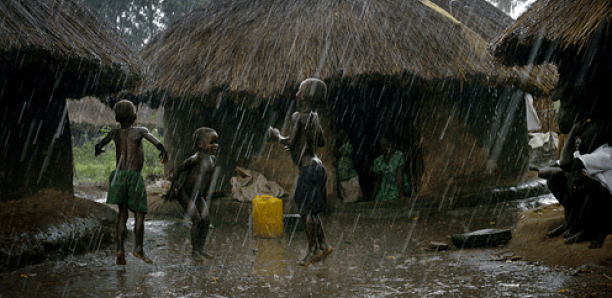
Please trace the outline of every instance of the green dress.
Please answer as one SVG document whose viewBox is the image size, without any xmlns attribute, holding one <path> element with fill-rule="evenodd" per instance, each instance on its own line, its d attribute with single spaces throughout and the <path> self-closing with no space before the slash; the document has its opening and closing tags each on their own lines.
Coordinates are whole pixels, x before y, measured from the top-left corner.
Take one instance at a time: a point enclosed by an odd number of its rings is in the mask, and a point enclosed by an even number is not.
<svg viewBox="0 0 612 298">
<path fill-rule="evenodd" d="M 337 162 L 337 173 L 339 181 L 345 181 L 357 176 L 358 175 L 355 169 L 352 157 L 353 153 L 353 147 L 351 143 L 347 142 L 340 147 L 339 152 L 340 157 Z"/>
<path fill-rule="evenodd" d="M 393 153 L 388 165 L 386 162 L 383 154 L 375 159 L 373 170 L 375 174 L 382 174 L 380 189 L 376 195 L 375 199 L 378 201 L 386 201 L 397 200 L 401 198 L 397 180 L 397 169 L 405 164 L 405 159 L 401 151 L 398 150 Z M 408 182 L 406 173 L 403 174 L 404 186 L 404 193 L 405 195 L 409 194 L 410 185 Z"/>
</svg>

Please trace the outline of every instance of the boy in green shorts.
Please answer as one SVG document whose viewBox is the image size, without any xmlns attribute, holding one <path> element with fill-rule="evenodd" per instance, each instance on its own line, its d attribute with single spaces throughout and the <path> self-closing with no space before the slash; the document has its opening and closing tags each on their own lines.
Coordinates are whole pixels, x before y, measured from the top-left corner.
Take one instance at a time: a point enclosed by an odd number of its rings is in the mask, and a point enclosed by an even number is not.
<svg viewBox="0 0 612 298">
<path fill-rule="evenodd" d="M 128 207 L 135 215 L 135 226 L 136 242 L 133 254 L 148 263 L 153 263 L 144 253 L 143 247 L 144 229 L 144 219 L 147 212 L 147 201 L 145 185 L 141 173 L 144 160 L 144 152 L 141 144 L 143 138 L 152 143 L 160 152 L 159 159 L 164 165 L 168 160 L 168 155 L 162 143 L 151 134 L 145 127 L 133 127 L 136 117 L 136 109 L 132 102 L 125 100 L 120 100 L 114 107 L 116 119 L 121 125 L 121 129 L 112 129 L 100 142 L 95 145 L 95 157 L 106 151 L 101 149 L 112 140 L 116 147 L 116 170 L 112 172 L 109 181 L 109 188 L 107 200 L 107 204 L 117 204 L 119 209 L 117 225 L 117 254 L 116 265 L 126 265 L 124 246 L 126 235 L 126 224 L 128 216 Z"/>
</svg>

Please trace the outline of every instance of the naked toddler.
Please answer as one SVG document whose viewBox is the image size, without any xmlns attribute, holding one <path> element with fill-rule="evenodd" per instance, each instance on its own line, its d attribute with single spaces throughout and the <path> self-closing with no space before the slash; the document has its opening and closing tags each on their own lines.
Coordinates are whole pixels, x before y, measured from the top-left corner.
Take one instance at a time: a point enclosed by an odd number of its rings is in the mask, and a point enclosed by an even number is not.
<svg viewBox="0 0 612 298">
<path fill-rule="evenodd" d="M 215 155 L 218 149 L 218 135 L 214 129 L 204 127 L 196 130 L 193 136 L 194 141 L 198 149 L 197 153 L 187 159 L 179 166 L 174 170 L 171 187 L 169 197 L 176 197 L 185 211 L 191 217 L 192 225 L 190 232 L 192 247 L 192 254 L 197 260 L 202 257 L 211 258 L 213 256 L 202 249 L 207 236 L 210 222 L 210 213 L 206 198 L 211 186 L 212 179 L 216 164 L 216 159 Z M 178 181 L 180 177 L 181 173 L 185 173 L 184 181 L 178 187 Z"/>
</svg>

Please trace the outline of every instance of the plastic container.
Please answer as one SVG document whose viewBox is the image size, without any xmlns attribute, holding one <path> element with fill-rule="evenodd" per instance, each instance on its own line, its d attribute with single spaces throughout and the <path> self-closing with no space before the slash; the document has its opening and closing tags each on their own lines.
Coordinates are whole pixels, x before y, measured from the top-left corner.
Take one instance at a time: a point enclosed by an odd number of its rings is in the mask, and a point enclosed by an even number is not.
<svg viewBox="0 0 612 298">
<path fill-rule="evenodd" d="M 283 236 L 283 201 L 270 195 L 261 195 L 254 198 L 252 202 L 252 218 L 253 236 L 264 238 L 278 238 Z"/>
</svg>

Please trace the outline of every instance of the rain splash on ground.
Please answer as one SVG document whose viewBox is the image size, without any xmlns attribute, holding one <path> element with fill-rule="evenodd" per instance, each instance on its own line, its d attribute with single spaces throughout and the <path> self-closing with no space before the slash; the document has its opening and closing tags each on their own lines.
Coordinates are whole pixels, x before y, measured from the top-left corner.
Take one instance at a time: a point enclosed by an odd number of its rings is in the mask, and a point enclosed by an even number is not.
<svg viewBox="0 0 612 298">
<path fill-rule="evenodd" d="M 147 264 L 129 254 L 127 266 L 114 265 L 114 246 L 87 254 L 27 267 L 0 275 L 0 297 L 583 297 L 585 287 L 591 287 L 595 281 L 591 275 L 569 268 L 555 268 L 522 260 L 502 247 L 458 250 L 452 246 L 450 251 L 427 251 L 428 243 L 434 241 L 450 243 L 450 234 L 484 228 L 512 228 L 516 223 L 516 216 L 522 209 L 552 202 L 552 198 L 546 195 L 526 200 L 501 203 L 494 206 L 456 209 L 446 212 L 431 210 L 416 210 L 408 216 L 392 213 L 332 213 L 323 217 L 328 238 L 335 250 L 326 260 L 306 268 L 295 265 L 306 246 L 304 231 L 287 231 L 281 239 L 258 239 L 251 236 L 246 211 L 234 211 L 222 214 L 212 209 L 214 226 L 205 247 L 215 258 L 210 260 L 194 261 L 190 256 L 189 221 L 182 218 L 166 217 L 146 220 L 145 249 L 155 264 Z M 130 232 L 127 250 L 131 251 L 134 234 Z M 128 228 L 133 229 L 133 219 L 129 219 Z"/>
</svg>

